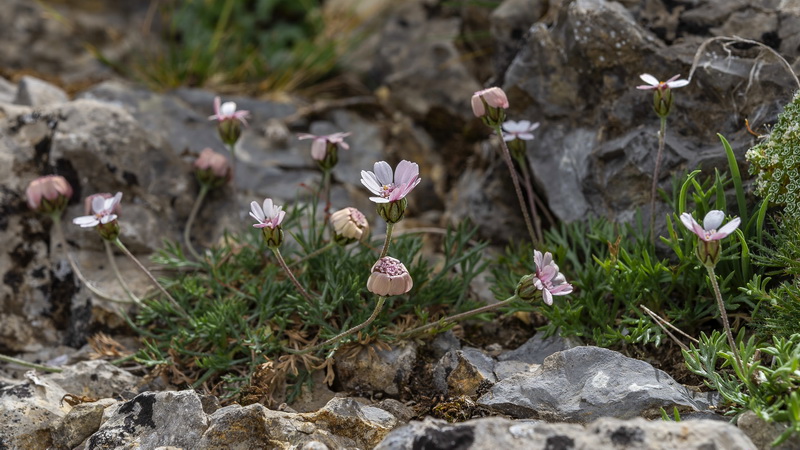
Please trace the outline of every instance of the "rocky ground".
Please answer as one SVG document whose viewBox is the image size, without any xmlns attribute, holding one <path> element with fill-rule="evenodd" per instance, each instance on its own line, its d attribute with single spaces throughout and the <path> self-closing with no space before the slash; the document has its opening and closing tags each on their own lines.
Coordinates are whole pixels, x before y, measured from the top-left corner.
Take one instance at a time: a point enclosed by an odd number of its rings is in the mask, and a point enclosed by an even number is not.
<svg viewBox="0 0 800 450">
<path fill-rule="evenodd" d="M 178 240 L 198 188 L 192 176 L 192 157 L 208 146 L 224 151 L 207 119 L 216 91 L 188 88 L 158 93 L 115 74 L 87 54 L 79 42 L 103 42 L 105 54 L 122 55 L 136 51 L 133 23 L 148 12 L 134 5 L 114 11 L 75 8 L 72 1 L 47 4 L 70 20 L 52 20 L 52 11 L 35 2 L 10 0 L 0 20 L 2 75 L 0 82 L 0 268 L 0 353 L 64 369 L 52 374 L 0 363 L 0 448 L 249 448 L 514 449 L 764 448 L 781 430 L 745 413 L 734 426 L 714 411 L 720 399 L 679 369 L 674 353 L 628 355 L 554 337 L 545 340 L 515 319 L 444 334 L 429 342 L 411 342 L 368 356 L 337 357 L 334 388 L 321 384 L 292 404 L 270 409 L 259 403 L 222 405 L 214 396 L 172 385 L 134 365 L 116 367 L 107 362 L 117 356 L 98 337 L 101 331 L 132 349 L 137 344 L 114 305 L 93 295 L 77 281 L 66 260 L 67 251 L 77 256 L 89 279 L 103 290 L 121 295 L 97 238 L 65 225 L 68 249 L 55 244 L 56 227 L 27 209 L 24 196 L 26 184 L 42 174 L 59 173 L 77 190 L 65 217 L 83 215 L 82 196 L 95 192 L 124 192 L 127 243 L 143 259 L 160 248 L 162 238 Z M 507 0 L 490 11 L 467 2 L 407 1 L 390 9 L 347 67 L 370 96 L 347 107 L 305 99 L 277 102 L 250 95 L 226 96 L 253 115 L 242 137 L 235 185 L 210 196 L 193 230 L 200 244 L 211 244 L 224 230 L 240 228 L 247 203 L 267 195 L 286 203 L 295 199 L 300 185 L 318 183 L 320 175 L 295 133 L 353 132 L 334 174 L 333 202 L 373 211 L 358 181 L 360 171 L 381 158 L 417 160 L 425 181 L 414 193 L 414 209 L 405 226 L 441 226 L 468 218 L 496 243 L 525 233 L 510 185 L 488 134 L 467 105 L 473 92 L 487 85 L 502 85 L 511 98 L 511 115 L 543 123 L 528 154 L 539 191 L 556 220 L 572 221 L 593 213 L 624 222 L 647 203 L 657 120 L 637 86 L 639 73 L 690 74 L 697 50 L 706 39 L 733 35 L 765 42 L 797 68 L 800 10 L 788 2 L 702 1 L 687 2 L 578 0 L 570 1 Z M 691 85 L 681 90 L 666 146 L 663 188 L 675 171 L 726 164 L 714 134 L 726 134 L 739 158 L 755 141 L 742 125 L 746 117 L 755 129 L 772 122 L 795 88 L 792 76 L 767 52 L 748 44 L 714 41 L 699 54 Z M 117 262 L 133 289 L 145 290 L 147 281 L 121 256 Z M 682 414 L 682 422 L 660 421 L 660 407 L 671 413 L 676 406 Z M 477 39 L 480 30 L 491 30 L 491 39 Z"/>
</svg>

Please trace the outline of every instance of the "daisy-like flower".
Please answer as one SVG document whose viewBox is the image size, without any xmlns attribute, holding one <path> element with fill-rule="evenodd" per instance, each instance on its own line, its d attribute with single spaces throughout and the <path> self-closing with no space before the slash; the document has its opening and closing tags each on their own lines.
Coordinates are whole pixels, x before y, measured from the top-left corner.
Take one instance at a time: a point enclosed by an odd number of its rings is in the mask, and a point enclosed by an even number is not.
<svg viewBox="0 0 800 450">
<path fill-rule="evenodd" d="M 214 120 L 218 121 L 217 129 L 220 137 L 223 142 L 232 148 L 238 140 L 242 133 L 241 125 L 247 126 L 247 122 L 246 118 L 249 116 L 249 112 L 245 110 L 236 110 L 236 102 L 229 102 L 221 103 L 220 97 L 215 97 L 214 102 L 214 115 L 209 116 L 208 120 Z"/>
<path fill-rule="evenodd" d="M 243 110 L 237 110 L 237 106 L 235 102 L 227 102 L 221 103 L 221 99 L 218 95 L 214 100 L 214 110 L 215 114 L 208 117 L 209 120 L 216 120 L 220 122 L 235 120 L 239 120 L 242 124 L 247 125 L 246 119 L 249 115 L 249 111 Z"/>
<path fill-rule="evenodd" d="M 648 85 L 643 85 L 637 86 L 637 89 L 644 90 L 657 90 L 662 91 L 676 88 L 683 87 L 689 84 L 688 80 L 679 79 L 680 75 L 676 75 L 666 81 L 661 81 L 649 74 L 643 74 L 639 77 Z"/>
<path fill-rule="evenodd" d="M 696 255 L 701 262 L 707 267 L 715 267 L 720 258 L 721 252 L 721 246 L 719 241 L 734 232 L 741 222 L 740 218 L 736 217 L 723 226 L 721 226 L 726 214 L 719 210 L 712 210 L 707 213 L 703 220 L 703 227 L 688 213 L 681 214 L 680 218 L 685 227 L 698 236 L 700 240 L 696 249 Z"/>
<path fill-rule="evenodd" d="M 386 256 L 377 261 L 373 266 L 371 270 L 371 274 L 367 282 L 367 287 L 370 292 L 383 297 L 388 296 L 405 294 L 410 291 L 413 286 L 413 281 L 408 271 L 402 262 L 392 257 Z"/>
<path fill-rule="evenodd" d="M 91 202 L 92 215 L 83 216 L 73 219 L 73 223 L 84 228 L 88 228 L 107 224 L 117 219 L 118 215 L 114 212 L 121 200 L 122 193 L 118 192 L 113 197 L 105 198 L 102 194 L 93 196 Z"/>
<path fill-rule="evenodd" d="M 253 227 L 258 228 L 263 228 L 267 227 L 274 229 L 280 225 L 285 216 L 285 211 L 282 211 L 282 206 L 278 206 L 274 204 L 271 198 L 266 198 L 263 202 L 263 208 L 255 201 L 251 202 L 251 208 L 250 215 L 259 222 L 253 225 Z"/>
<path fill-rule="evenodd" d="M 570 294 L 573 290 L 573 286 L 567 282 L 563 274 L 561 274 L 557 265 L 553 260 L 551 252 L 547 252 L 543 254 L 539 250 L 534 250 L 534 262 L 536 266 L 535 273 L 523 276 L 518 283 L 515 294 L 520 298 L 526 301 L 533 301 L 541 296 L 546 305 L 552 305 L 553 301 L 553 296 L 557 296 Z"/>
<path fill-rule="evenodd" d="M 537 129 L 541 125 L 537 122 L 532 124 L 529 120 L 515 121 L 509 120 L 504 122 L 502 126 L 503 132 L 503 138 L 506 142 L 518 139 L 527 141 L 534 139 L 533 131 Z"/>
<path fill-rule="evenodd" d="M 343 139 L 351 134 L 351 132 L 339 132 L 328 135 L 321 135 L 319 136 L 307 133 L 298 134 L 298 140 L 313 139 L 311 150 L 311 155 L 314 160 L 319 161 L 325 160 L 331 150 L 335 150 L 337 146 L 346 150 L 349 149 L 349 145 Z"/>
<path fill-rule="evenodd" d="M 390 165 L 384 161 L 379 161 L 374 164 L 374 171 L 361 171 L 361 183 L 377 196 L 369 198 L 376 203 L 384 203 L 395 202 L 401 200 L 417 186 L 421 180 L 419 177 L 419 168 L 418 164 L 403 160 L 397 166 L 393 173 Z"/>
<path fill-rule="evenodd" d="M 64 177 L 56 175 L 48 175 L 33 180 L 28 186 L 26 190 L 26 194 L 28 206 L 33 210 L 45 213 L 60 213 L 66 206 L 73 193 L 72 187 Z"/>
</svg>

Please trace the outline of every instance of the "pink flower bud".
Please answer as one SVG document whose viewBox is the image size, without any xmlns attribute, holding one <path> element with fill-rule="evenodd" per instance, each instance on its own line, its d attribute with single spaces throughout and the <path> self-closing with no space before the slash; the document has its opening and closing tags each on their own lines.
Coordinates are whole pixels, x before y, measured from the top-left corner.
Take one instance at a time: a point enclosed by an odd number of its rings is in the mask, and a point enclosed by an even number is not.
<svg viewBox="0 0 800 450">
<path fill-rule="evenodd" d="M 406 267 L 398 260 L 394 258 L 387 256 L 380 259 L 373 265 L 371 274 L 368 280 L 367 285 L 368 290 L 373 293 L 380 296 L 388 296 L 405 294 L 410 291 L 413 286 L 413 281 Z"/>
<path fill-rule="evenodd" d="M 218 187 L 223 185 L 231 179 L 232 175 L 232 169 L 225 156 L 212 150 L 211 148 L 205 148 L 194 162 L 195 172 L 198 179 L 201 183 L 209 184 L 213 187 Z"/>
<path fill-rule="evenodd" d="M 27 203 L 31 209 L 41 212 L 49 213 L 62 211 L 66 206 L 73 193 L 71 186 L 64 177 L 56 175 L 48 175 L 33 180 L 28 186 L 26 190 Z"/>
<path fill-rule="evenodd" d="M 353 241 L 361 239 L 369 233 L 369 226 L 365 216 L 356 208 L 348 207 L 337 211 L 331 215 L 330 220 L 335 235 L 334 239 L 341 244 L 346 244 Z"/>
<path fill-rule="evenodd" d="M 492 87 L 474 93 L 471 102 L 474 115 L 479 118 L 482 118 L 487 115 L 486 107 L 488 106 L 490 110 L 489 113 L 493 116 L 498 115 L 498 109 L 509 109 L 509 102 L 505 92 L 500 88 L 496 87 Z"/>
</svg>

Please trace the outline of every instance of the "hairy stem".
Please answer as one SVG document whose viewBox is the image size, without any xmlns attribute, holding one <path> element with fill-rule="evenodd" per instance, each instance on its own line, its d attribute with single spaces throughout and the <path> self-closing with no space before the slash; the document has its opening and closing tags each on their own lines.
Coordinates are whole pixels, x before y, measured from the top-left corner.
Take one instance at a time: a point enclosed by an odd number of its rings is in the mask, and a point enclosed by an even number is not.
<svg viewBox="0 0 800 450">
<path fill-rule="evenodd" d="M 665 146 L 666 116 L 662 116 L 660 122 L 660 128 L 658 136 L 658 148 L 653 175 L 653 179 L 651 188 L 650 211 L 650 232 L 651 240 L 654 244 L 656 239 L 654 230 L 655 224 L 655 217 L 656 213 L 655 209 L 656 201 L 656 194 L 663 151 Z"/>
<path fill-rule="evenodd" d="M 63 372 L 63 369 L 49 366 L 42 365 L 25 361 L 20 359 L 0 354 L 0 360 L 5 362 L 19 365 L 47 372 L 58 373 Z"/>
<path fill-rule="evenodd" d="M 191 242 L 191 228 L 195 220 L 203 201 L 210 189 L 209 185 L 205 183 L 201 183 L 201 187 L 193 206 L 184 228 L 183 236 L 186 247 L 196 260 L 201 260 L 202 258 L 193 246 Z"/>
<path fill-rule="evenodd" d="M 125 281 L 120 272 L 115 260 L 112 250 L 111 246 L 108 241 L 104 240 L 104 245 L 107 257 L 110 265 L 120 285 L 132 301 L 138 304 L 141 304 L 141 300 L 134 294 Z"/>
<path fill-rule="evenodd" d="M 294 354 L 305 354 L 328 346 L 336 343 L 342 339 L 357 332 L 358 332 L 366 327 L 375 320 L 382 309 L 386 299 L 385 297 L 381 296 L 378 301 L 370 317 L 362 323 L 336 335 L 320 344 L 298 351 L 290 349 L 284 349 L 287 351 Z"/>
<path fill-rule="evenodd" d="M 530 173 L 524 157 L 517 161 L 520 166 L 522 173 L 526 191 L 528 198 L 529 207 L 532 215 L 536 236 L 541 240 L 543 236 L 541 226 L 541 220 L 538 216 L 538 213 L 535 204 L 537 199 L 534 192 Z"/>
<path fill-rule="evenodd" d="M 738 369 L 742 373 L 743 367 L 739 352 L 730 327 L 725 305 L 723 301 L 715 274 L 714 268 L 710 266 L 706 266 L 714 291 L 717 304 L 729 344 L 733 353 Z"/>
<path fill-rule="evenodd" d="M 156 279 L 148 269 L 136 258 L 118 238 L 116 238 L 113 243 L 128 256 L 148 277 L 151 281 L 167 298 L 179 314 L 185 319 L 189 319 L 189 316 L 186 312 L 180 305 Z"/>
<path fill-rule="evenodd" d="M 515 295 L 503 301 L 481 307 L 468 311 L 450 316 L 428 324 L 414 328 L 398 335 L 398 338 L 405 339 L 438 327 L 443 327 L 449 324 L 471 317 L 475 315 L 494 310 L 507 305 L 520 298 Z"/>
<path fill-rule="evenodd" d="M 277 247 L 272 249 L 274 254 L 280 265 L 287 274 L 287 275 L 298 291 L 309 303 L 313 305 L 314 301 L 313 297 L 305 290 L 296 278 L 285 261 L 281 254 L 279 249 Z"/>
<path fill-rule="evenodd" d="M 501 143 L 502 155 L 508 167 L 523 216 L 524 218 L 529 235 L 533 243 L 537 243 L 541 241 L 535 233 L 521 188 L 518 176 L 511 157 L 510 152 L 506 143 L 503 139 L 503 134 L 500 124 L 494 127 L 495 131 L 499 137 Z"/>
<path fill-rule="evenodd" d="M 387 222 L 385 241 L 380 254 L 379 259 L 387 256 L 393 231 L 394 223 Z"/>
</svg>

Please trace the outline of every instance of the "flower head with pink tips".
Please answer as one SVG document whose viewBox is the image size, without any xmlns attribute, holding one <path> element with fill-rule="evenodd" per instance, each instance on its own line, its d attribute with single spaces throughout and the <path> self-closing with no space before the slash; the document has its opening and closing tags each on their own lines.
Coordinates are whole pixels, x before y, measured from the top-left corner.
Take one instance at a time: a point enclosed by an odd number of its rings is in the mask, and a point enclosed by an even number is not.
<svg viewBox="0 0 800 450">
<path fill-rule="evenodd" d="M 374 164 L 374 171 L 361 171 L 361 181 L 364 186 L 377 196 L 369 198 L 376 203 L 387 203 L 399 201 L 408 195 L 420 182 L 418 164 L 403 160 L 397 166 L 393 173 L 390 165 L 384 161 L 379 161 Z"/>
<path fill-rule="evenodd" d="M 274 229 L 279 226 L 280 226 L 285 216 L 285 211 L 282 210 L 282 206 L 274 205 L 272 198 L 266 198 L 263 202 L 263 207 L 255 201 L 251 202 L 251 207 L 250 216 L 259 221 L 252 227 L 259 228 L 269 227 L 270 229 Z"/>
<path fill-rule="evenodd" d="M 542 296 L 545 304 L 552 305 L 553 301 L 553 296 L 570 294 L 573 290 L 573 286 L 567 282 L 564 275 L 560 273 L 559 268 L 554 261 L 550 252 L 543 253 L 538 250 L 534 250 L 534 262 L 536 266 L 534 285 L 536 288 L 542 291 Z"/>
<path fill-rule="evenodd" d="M 237 110 L 237 106 L 235 102 L 226 102 L 222 103 L 220 98 L 218 95 L 214 100 L 214 110 L 215 114 L 208 117 L 209 120 L 216 120 L 220 122 L 232 120 L 239 120 L 242 124 L 247 125 L 246 119 L 249 115 L 249 111 L 243 110 Z"/>
</svg>

